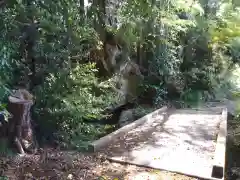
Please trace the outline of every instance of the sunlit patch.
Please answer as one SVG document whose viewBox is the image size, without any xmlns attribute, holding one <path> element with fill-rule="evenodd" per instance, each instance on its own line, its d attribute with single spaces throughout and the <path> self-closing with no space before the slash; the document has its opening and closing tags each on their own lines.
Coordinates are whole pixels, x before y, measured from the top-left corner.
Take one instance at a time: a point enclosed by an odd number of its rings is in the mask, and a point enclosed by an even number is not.
<svg viewBox="0 0 240 180">
<path fill-rule="evenodd" d="M 133 175 L 133 176 L 128 178 L 127 180 L 164 180 L 161 176 L 156 173 L 148 172 L 142 172 L 140 173 L 135 174 L 137 175 Z"/>
</svg>

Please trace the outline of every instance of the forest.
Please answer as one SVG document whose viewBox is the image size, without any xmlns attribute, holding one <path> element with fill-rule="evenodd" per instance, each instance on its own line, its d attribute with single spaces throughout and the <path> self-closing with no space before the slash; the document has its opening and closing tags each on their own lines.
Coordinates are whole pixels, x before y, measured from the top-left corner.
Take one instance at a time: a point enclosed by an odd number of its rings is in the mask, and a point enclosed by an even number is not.
<svg viewBox="0 0 240 180">
<path fill-rule="evenodd" d="M 232 162 L 240 152 L 239 137 L 237 130 L 240 125 L 239 119 L 240 107 L 238 101 L 240 94 L 240 1 L 236 0 L 103 0 L 8 0 L 0 0 L 0 94 L 0 178 L 25 179 L 48 178 L 62 179 L 95 179 L 91 176 L 84 174 L 85 170 L 81 171 L 80 175 L 73 175 L 79 167 L 74 165 L 68 166 L 59 154 L 66 151 L 79 153 L 71 156 L 77 156 L 83 169 L 91 168 L 96 162 L 86 155 L 80 154 L 87 151 L 89 142 L 97 139 L 165 105 L 177 108 L 192 107 L 200 106 L 208 102 L 218 102 L 235 101 L 234 112 L 231 112 L 232 120 L 230 124 L 232 141 L 229 165 L 227 172 L 230 180 L 240 176 L 240 171 L 234 171 L 240 167 L 240 162 Z M 52 153 L 60 164 L 68 167 L 47 167 L 56 171 L 45 170 L 46 162 L 39 163 L 29 157 L 26 162 L 20 162 L 20 166 L 10 160 L 17 151 L 24 152 L 24 147 L 19 147 L 15 135 L 21 142 L 30 135 L 29 141 L 37 147 L 38 151 L 42 151 L 51 164 L 55 160 L 49 160 Z M 14 97 L 20 96 L 33 103 L 25 103 L 22 107 L 9 103 L 9 96 Z M 22 125 L 12 125 L 8 119 L 12 118 L 11 107 L 18 116 L 17 119 L 21 119 Z M 5 127 L 21 128 L 27 130 L 26 137 L 18 134 L 18 130 L 6 132 Z M 6 139 L 13 141 L 17 144 L 17 148 L 11 148 Z M 92 164 L 85 165 L 90 160 Z M 31 166 L 38 170 L 31 170 Z M 177 179 L 188 179 L 183 177 Z"/>
</svg>

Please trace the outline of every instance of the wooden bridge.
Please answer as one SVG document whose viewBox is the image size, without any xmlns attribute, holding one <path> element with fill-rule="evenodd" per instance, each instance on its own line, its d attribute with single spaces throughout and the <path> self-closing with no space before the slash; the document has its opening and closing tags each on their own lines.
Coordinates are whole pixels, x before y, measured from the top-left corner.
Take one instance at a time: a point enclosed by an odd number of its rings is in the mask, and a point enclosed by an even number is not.
<svg viewBox="0 0 240 180">
<path fill-rule="evenodd" d="M 218 107 L 191 109 L 183 109 L 177 110 L 164 107 L 153 112 L 128 125 L 127 125 L 108 135 L 96 141 L 92 142 L 89 148 L 93 151 L 102 153 L 109 159 L 113 161 L 143 166 L 155 169 L 165 170 L 204 179 L 224 179 L 226 142 L 227 130 L 227 108 L 223 106 Z"/>
</svg>

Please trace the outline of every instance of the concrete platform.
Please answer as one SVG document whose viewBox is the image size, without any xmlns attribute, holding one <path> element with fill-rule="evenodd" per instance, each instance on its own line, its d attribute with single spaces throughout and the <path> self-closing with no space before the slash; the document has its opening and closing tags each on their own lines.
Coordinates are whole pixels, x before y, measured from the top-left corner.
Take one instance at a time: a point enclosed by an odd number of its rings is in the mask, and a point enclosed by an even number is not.
<svg viewBox="0 0 240 180">
<path fill-rule="evenodd" d="M 110 160 L 158 169 L 166 170 L 204 179 L 224 179 L 226 141 L 227 127 L 227 112 L 226 108 L 222 107 L 195 109 L 169 110 L 165 107 L 140 119 L 133 123 L 122 128 L 115 132 L 92 143 L 92 149 L 104 153 Z"/>
</svg>

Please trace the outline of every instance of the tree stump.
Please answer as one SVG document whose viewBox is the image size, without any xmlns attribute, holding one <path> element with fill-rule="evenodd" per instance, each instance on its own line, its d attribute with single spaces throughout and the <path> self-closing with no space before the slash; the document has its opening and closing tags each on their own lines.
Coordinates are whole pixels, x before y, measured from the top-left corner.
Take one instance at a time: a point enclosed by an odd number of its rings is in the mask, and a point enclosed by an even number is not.
<svg viewBox="0 0 240 180">
<path fill-rule="evenodd" d="M 34 136 L 32 125 L 31 114 L 30 110 L 33 104 L 33 100 L 27 98 L 22 92 L 22 96 L 15 97 L 13 96 L 9 96 L 8 101 L 9 99 L 8 106 L 8 111 L 12 114 L 12 118 L 9 119 L 8 132 L 8 137 L 10 141 L 10 143 L 16 145 L 17 149 L 18 149 L 19 153 L 23 154 L 26 152 L 25 151 L 29 153 L 35 153 L 37 149 L 37 144 L 36 140 Z"/>
</svg>

